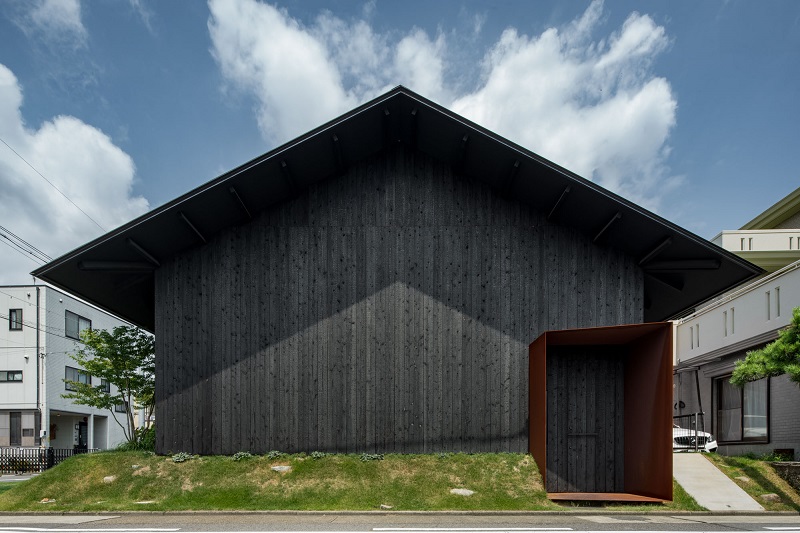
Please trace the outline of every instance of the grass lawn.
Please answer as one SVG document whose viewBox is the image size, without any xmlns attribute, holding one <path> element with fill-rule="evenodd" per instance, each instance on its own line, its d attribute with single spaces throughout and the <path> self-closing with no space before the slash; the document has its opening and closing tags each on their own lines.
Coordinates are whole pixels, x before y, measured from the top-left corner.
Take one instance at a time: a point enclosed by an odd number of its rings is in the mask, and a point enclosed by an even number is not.
<svg viewBox="0 0 800 533">
<path fill-rule="evenodd" d="M 255 456 L 238 461 L 226 456 L 200 457 L 176 464 L 171 458 L 138 452 L 105 452 L 76 456 L 28 481 L 19 483 L 0 493 L 0 511 L 32 511 L 211 510 L 379 510 L 383 504 L 397 510 L 566 510 L 583 506 L 556 504 L 548 500 L 533 458 L 524 454 L 473 454 L 387 455 L 381 460 L 361 460 L 360 455 L 328 455 L 318 458 L 302 454 L 274 458 Z M 668 504 L 611 506 L 605 508 L 633 510 L 700 510 L 695 502 L 676 486 L 676 501 Z M 476 491 L 471 497 L 450 494 L 452 488 L 464 488 Z M 270 468 L 279 465 L 291 466 L 291 472 L 279 473 Z M 116 476 L 112 482 L 103 482 L 106 476 Z M 56 501 L 41 504 L 44 499 Z"/>
<path fill-rule="evenodd" d="M 724 456 L 716 454 L 703 454 L 710 460 L 724 473 L 735 482 L 768 511 L 800 511 L 800 495 L 785 481 L 777 474 L 768 462 L 744 456 Z M 781 498 L 781 502 L 766 502 L 759 497 L 769 493 L 775 493 Z"/>
</svg>

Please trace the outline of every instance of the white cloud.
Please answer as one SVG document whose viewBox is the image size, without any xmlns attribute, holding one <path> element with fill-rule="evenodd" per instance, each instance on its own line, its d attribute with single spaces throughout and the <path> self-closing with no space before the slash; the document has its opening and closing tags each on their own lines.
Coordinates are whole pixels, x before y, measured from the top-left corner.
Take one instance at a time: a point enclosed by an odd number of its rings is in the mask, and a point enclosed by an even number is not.
<svg viewBox="0 0 800 533">
<path fill-rule="evenodd" d="M 88 34 L 81 20 L 81 7 L 80 0 L 40 0 L 31 6 L 24 29 L 28 31 L 34 30 L 50 42 L 62 43 L 69 43 L 76 47 L 81 47 L 86 45 Z"/>
<path fill-rule="evenodd" d="M 435 100 L 446 96 L 443 80 L 443 53 L 446 47 L 444 37 L 440 34 L 433 40 L 424 31 L 414 28 L 393 46 L 388 36 L 375 34 L 366 20 L 344 21 L 327 12 L 320 13 L 312 26 L 305 27 L 284 10 L 253 0 L 210 0 L 209 29 L 212 41 L 212 52 L 227 82 L 235 88 L 253 94 L 257 101 L 257 119 L 264 138 L 274 142 L 286 141 L 327 121 L 398 84 L 404 84 Z"/>
<path fill-rule="evenodd" d="M 648 207 L 657 208 L 657 195 L 663 192 L 664 182 L 672 179 L 665 164 L 668 153 L 667 140 L 675 122 L 677 104 L 667 80 L 650 75 L 649 68 L 652 59 L 669 44 L 664 30 L 646 16 L 631 14 L 620 29 L 606 40 L 592 42 L 589 38 L 602 16 L 601 4 L 594 1 L 581 18 L 561 30 L 553 28 L 536 37 L 521 36 L 513 29 L 506 30 L 484 59 L 484 84 L 474 93 L 462 96 L 451 104 L 454 110 L 575 172 Z"/>
<path fill-rule="evenodd" d="M 214 47 L 213 53 L 226 79 L 240 87 L 259 96 L 258 123 L 265 136 L 284 140 L 310 129 L 352 107 L 356 101 L 342 88 L 341 75 L 323 44 L 285 12 L 270 6 L 251 1 L 210 2 L 211 17 L 209 28 Z"/>
<path fill-rule="evenodd" d="M 147 6 L 142 3 L 142 0 L 129 0 L 129 4 L 134 11 L 139 17 L 144 25 L 150 33 L 154 32 L 152 24 L 153 13 Z"/>
<path fill-rule="evenodd" d="M 657 196 L 677 181 L 666 166 L 669 134 L 675 125 L 677 103 L 667 80 L 652 75 L 652 61 L 670 45 L 664 29 L 647 16 L 633 12 L 617 31 L 597 38 L 604 14 L 602 1 L 596 0 L 578 18 L 560 28 L 549 28 L 539 35 L 529 36 L 509 27 L 485 54 L 473 76 L 481 80 L 466 92 L 458 90 L 465 74 L 452 67 L 461 51 L 449 49 L 459 36 L 438 31 L 434 37 L 419 28 L 384 34 L 375 33 L 367 18 L 345 21 L 325 11 L 309 26 L 304 26 L 287 12 L 255 0 L 209 0 L 212 51 L 229 86 L 253 95 L 258 105 L 258 122 L 266 140 L 284 142 L 401 83 L 549 159 L 655 210 L 658 206 Z M 484 20 L 476 15 L 474 31 L 482 31 Z"/>
<path fill-rule="evenodd" d="M 99 130 L 71 116 L 57 116 L 34 130 L 27 127 L 21 115 L 22 91 L 14 74 L 0 63 L 0 136 L 19 156 L 2 143 L 0 148 L 0 224 L 34 245 L 52 257 L 56 257 L 145 212 L 149 207 L 146 199 L 132 195 L 132 184 L 136 173 L 132 159 Z M 19 283 L 28 281 L 27 273 L 39 266 L 4 246 L 0 255 L 0 283 Z M 34 171 L 25 160 L 104 228 L 100 228 Z"/>
<path fill-rule="evenodd" d="M 443 55 L 446 47 L 444 36 L 440 33 L 435 41 L 430 40 L 426 33 L 419 29 L 414 29 L 410 34 L 402 38 L 396 46 L 394 65 L 394 75 L 405 85 L 433 100 L 442 102 L 449 100 L 443 81 L 444 62 Z"/>
</svg>

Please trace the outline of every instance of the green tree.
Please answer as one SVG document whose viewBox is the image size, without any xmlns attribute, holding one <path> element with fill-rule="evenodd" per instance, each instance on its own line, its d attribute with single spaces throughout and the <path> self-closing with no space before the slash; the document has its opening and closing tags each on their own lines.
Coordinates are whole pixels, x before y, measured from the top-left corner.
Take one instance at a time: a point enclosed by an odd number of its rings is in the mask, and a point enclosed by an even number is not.
<svg viewBox="0 0 800 533">
<path fill-rule="evenodd" d="M 730 382 L 741 387 L 748 382 L 768 377 L 788 374 L 790 379 L 800 386 L 800 307 L 793 309 L 793 318 L 788 326 L 782 330 L 776 340 L 759 349 L 747 352 L 745 359 L 737 361 Z"/>
<path fill-rule="evenodd" d="M 61 396 L 80 404 L 111 411 L 112 417 L 122 428 L 128 443 L 135 444 L 141 433 L 136 431 L 134 420 L 134 409 L 145 409 L 145 421 L 150 419 L 154 406 L 154 337 L 135 327 L 119 326 L 112 331 L 87 329 L 81 332 L 82 348 L 71 356 L 88 374 L 102 379 L 112 386 L 108 392 L 104 384 L 92 385 L 70 380 L 64 380 L 74 390 Z M 114 408 L 119 405 L 124 405 L 126 424 L 122 424 L 114 415 Z"/>
</svg>

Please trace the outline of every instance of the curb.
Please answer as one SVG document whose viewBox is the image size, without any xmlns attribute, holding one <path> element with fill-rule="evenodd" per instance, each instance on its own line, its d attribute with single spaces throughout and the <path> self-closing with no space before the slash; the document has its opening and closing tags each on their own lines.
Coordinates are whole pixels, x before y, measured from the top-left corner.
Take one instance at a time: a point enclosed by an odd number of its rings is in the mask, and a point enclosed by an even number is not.
<svg viewBox="0 0 800 533">
<path fill-rule="evenodd" d="M 416 511 L 324 511 L 302 510 L 195 510 L 173 511 L 121 511 L 117 512 L 107 511 L 92 512 L 68 511 L 36 511 L 30 512 L 0 511 L 0 516 L 119 516 L 134 515 L 183 516 L 214 515 L 264 515 L 287 516 L 371 516 L 409 515 L 424 516 L 578 516 L 582 515 L 597 516 L 610 515 L 651 516 L 751 516 L 755 517 L 772 516 L 800 516 L 800 511 L 768 511 L 760 512 L 738 511 L 647 511 L 641 512 L 621 510 L 599 510 L 582 509 L 578 510 L 508 511 Z"/>
</svg>

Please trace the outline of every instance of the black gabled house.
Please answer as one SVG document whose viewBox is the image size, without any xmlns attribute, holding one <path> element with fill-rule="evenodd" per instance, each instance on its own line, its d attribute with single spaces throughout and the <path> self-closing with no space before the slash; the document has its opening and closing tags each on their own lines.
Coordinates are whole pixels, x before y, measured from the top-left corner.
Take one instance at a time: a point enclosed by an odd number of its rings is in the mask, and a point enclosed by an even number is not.
<svg viewBox="0 0 800 533">
<path fill-rule="evenodd" d="M 218 453 L 316 450 L 348 452 L 528 451 L 528 345 L 544 331 L 661 321 L 760 273 L 758 268 L 646 210 L 405 89 L 401 86 L 34 271 L 34 275 L 156 333 L 158 452 Z"/>
</svg>

